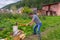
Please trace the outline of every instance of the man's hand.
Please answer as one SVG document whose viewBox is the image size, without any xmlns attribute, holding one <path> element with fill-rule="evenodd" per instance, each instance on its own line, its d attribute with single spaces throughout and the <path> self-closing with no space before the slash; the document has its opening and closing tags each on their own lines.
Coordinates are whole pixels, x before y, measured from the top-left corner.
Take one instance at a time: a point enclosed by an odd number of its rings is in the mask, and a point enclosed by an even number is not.
<svg viewBox="0 0 60 40">
<path fill-rule="evenodd" d="M 29 24 L 26 24 L 27 27 Z"/>
<path fill-rule="evenodd" d="M 32 23 L 29 25 L 32 26 Z"/>
</svg>

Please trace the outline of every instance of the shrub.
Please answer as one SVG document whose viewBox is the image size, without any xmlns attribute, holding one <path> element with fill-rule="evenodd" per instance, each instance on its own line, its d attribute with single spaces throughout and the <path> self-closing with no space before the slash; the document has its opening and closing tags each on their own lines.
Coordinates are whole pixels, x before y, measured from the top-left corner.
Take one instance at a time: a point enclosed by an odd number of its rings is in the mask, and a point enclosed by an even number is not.
<svg viewBox="0 0 60 40">
<path fill-rule="evenodd" d="M 31 11 L 33 10 L 28 7 L 24 7 L 23 13 L 28 13 L 33 12 Z"/>
</svg>

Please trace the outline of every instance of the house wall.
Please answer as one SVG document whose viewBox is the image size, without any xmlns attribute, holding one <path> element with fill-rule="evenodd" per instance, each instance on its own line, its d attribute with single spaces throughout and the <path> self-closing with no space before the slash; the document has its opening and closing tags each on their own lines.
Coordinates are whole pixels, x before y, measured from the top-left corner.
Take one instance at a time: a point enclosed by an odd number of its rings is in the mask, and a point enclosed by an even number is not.
<svg viewBox="0 0 60 40">
<path fill-rule="evenodd" d="M 60 3 L 55 4 L 51 5 L 51 7 L 50 7 L 50 11 L 52 11 L 54 16 L 54 11 L 56 14 L 55 15 L 60 16 Z M 43 7 L 42 10 L 45 10 L 43 12 L 46 13 L 46 11 L 48 11 L 48 5 Z M 45 12 L 44 12 L 45 11 Z"/>
<path fill-rule="evenodd" d="M 42 6 L 42 15 L 46 15 L 46 11 L 48 11 L 48 6 L 44 6 L 43 8 Z"/>
<path fill-rule="evenodd" d="M 50 10 L 52 11 L 53 15 L 54 16 L 59 14 L 57 14 L 58 8 L 58 4 L 53 4 L 55 5 L 51 5 Z"/>
<path fill-rule="evenodd" d="M 58 6 L 58 4 L 54 5 L 53 4 L 50 8 L 52 9 L 49 10 L 57 12 Z"/>
<path fill-rule="evenodd" d="M 41 9 L 47 11 L 48 11 L 48 6 L 45 6 Z"/>
<path fill-rule="evenodd" d="M 57 7 L 58 8 L 57 11 L 57 15 L 60 16 L 60 2 Z"/>
</svg>

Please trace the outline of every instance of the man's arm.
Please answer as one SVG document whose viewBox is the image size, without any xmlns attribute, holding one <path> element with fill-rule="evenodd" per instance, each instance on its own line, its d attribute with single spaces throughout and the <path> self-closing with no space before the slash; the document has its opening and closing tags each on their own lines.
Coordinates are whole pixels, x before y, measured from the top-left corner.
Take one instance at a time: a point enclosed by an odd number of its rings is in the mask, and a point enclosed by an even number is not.
<svg viewBox="0 0 60 40">
<path fill-rule="evenodd" d="M 34 22 L 34 18 L 32 18 L 31 22 L 30 22 L 26 25 L 32 25 Z"/>
<path fill-rule="evenodd" d="M 34 19 L 33 18 L 29 24 L 33 24 L 34 23 Z"/>
</svg>

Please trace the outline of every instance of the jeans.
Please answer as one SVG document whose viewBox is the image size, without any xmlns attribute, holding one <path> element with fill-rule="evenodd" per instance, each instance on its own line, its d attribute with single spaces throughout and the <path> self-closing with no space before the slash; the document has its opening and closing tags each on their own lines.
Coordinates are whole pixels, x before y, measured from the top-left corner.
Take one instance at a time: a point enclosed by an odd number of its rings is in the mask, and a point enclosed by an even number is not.
<svg viewBox="0 0 60 40">
<path fill-rule="evenodd" d="M 40 24 L 36 24 L 33 29 L 34 30 L 34 34 L 40 34 L 40 28 L 42 25 L 42 23 L 38 23 Z"/>
</svg>

